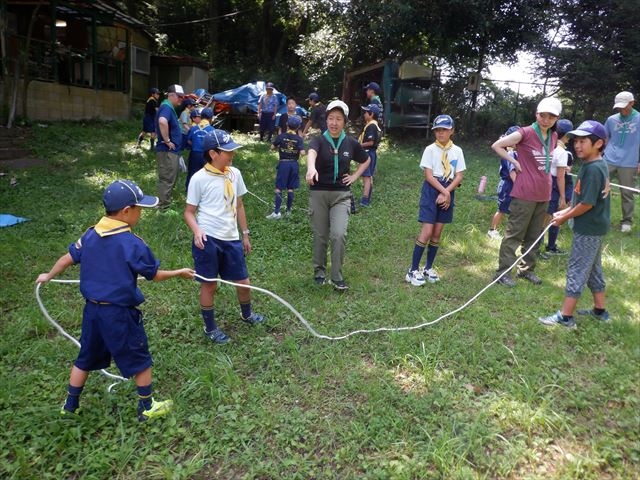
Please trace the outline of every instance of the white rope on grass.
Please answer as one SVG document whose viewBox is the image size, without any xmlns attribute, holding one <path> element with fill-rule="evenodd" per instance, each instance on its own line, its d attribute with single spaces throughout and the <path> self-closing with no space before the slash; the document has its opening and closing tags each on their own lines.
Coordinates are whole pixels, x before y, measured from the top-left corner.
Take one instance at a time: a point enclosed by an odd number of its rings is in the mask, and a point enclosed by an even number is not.
<svg viewBox="0 0 640 480">
<path fill-rule="evenodd" d="M 217 278 L 208 278 L 196 273 L 194 276 L 207 283 L 217 282 L 243 288 L 248 288 L 270 296 L 289 309 L 310 333 L 316 338 L 334 341 L 342 340 L 358 334 L 370 334 L 384 332 L 402 332 L 415 330 L 434 325 L 466 308 L 503 277 L 509 273 L 525 256 L 535 248 L 553 224 L 549 224 L 527 250 L 518 257 L 511 266 L 498 275 L 487 285 L 461 306 L 441 316 L 434 320 L 411 326 L 391 327 L 381 327 L 373 329 L 359 329 L 340 336 L 331 336 L 318 333 L 306 319 L 287 301 L 275 293 L 263 288 L 251 285 L 237 283 Z M 45 316 L 61 334 L 80 346 L 79 342 L 63 330 L 50 316 L 43 305 L 39 295 L 40 283 L 36 287 L 36 297 L 41 310 Z M 102 370 L 100 371 L 107 376 L 122 381 L 126 379 Z M 53 279 L 52 282 L 65 283 L 78 283 L 80 280 L 59 280 Z"/>
<path fill-rule="evenodd" d="M 268 202 L 260 197 L 249 190 L 247 188 L 247 193 L 254 197 L 264 204 L 268 206 L 270 209 L 274 209 L 275 205 L 272 203 Z M 309 210 L 303 207 L 296 206 L 292 206 L 292 210 L 301 210 L 307 213 L 308 215 L 309 211 Z"/>
</svg>

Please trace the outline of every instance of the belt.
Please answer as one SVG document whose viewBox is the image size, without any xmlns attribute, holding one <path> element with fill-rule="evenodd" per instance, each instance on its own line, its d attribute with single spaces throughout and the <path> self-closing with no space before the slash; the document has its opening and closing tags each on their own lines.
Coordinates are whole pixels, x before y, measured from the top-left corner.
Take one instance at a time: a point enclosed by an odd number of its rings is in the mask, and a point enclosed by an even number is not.
<svg viewBox="0 0 640 480">
<path fill-rule="evenodd" d="M 86 299 L 91 303 L 101 305 L 111 305 L 111 303 L 109 302 L 99 301 L 92 299 Z"/>
</svg>

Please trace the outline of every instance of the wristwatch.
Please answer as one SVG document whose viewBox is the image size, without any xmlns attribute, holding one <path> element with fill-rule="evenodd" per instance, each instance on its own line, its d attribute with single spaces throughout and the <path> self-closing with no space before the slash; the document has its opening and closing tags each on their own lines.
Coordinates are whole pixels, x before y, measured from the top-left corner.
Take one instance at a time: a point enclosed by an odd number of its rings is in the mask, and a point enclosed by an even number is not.
<svg viewBox="0 0 640 480">
<path fill-rule="evenodd" d="M 242 231 L 243 236 L 244 235 L 248 235 L 250 234 L 250 230 L 248 229 L 246 229 Z"/>
</svg>

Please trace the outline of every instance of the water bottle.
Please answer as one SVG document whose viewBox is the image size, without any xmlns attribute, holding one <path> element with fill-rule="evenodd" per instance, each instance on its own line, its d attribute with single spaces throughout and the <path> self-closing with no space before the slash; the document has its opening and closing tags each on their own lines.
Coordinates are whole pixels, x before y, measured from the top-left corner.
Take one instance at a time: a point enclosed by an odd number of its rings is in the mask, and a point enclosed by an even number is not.
<svg viewBox="0 0 640 480">
<path fill-rule="evenodd" d="M 487 181 L 487 177 L 486 176 L 482 176 L 480 179 L 480 181 L 478 187 L 478 192 L 479 194 L 483 194 L 485 190 Z"/>
</svg>

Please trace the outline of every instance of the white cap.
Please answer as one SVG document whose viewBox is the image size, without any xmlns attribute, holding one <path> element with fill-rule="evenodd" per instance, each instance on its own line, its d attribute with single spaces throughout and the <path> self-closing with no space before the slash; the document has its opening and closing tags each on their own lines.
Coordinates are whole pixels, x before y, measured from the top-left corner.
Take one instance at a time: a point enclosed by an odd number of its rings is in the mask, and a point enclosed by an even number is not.
<svg viewBox="0 0 640 480">
<path fill-rule="evenodd" d="M 349 113 L 349 109 L 348 107 L 343 101 L 339 100 L 334 100 L 329 103 L 326 108 L 326 109 L 327 114 L 328 112 L 334 109 L 340 109 L 343 113 L 345 117 L 345 119 L 348 118 Z"/>
<path fill-rule="evenodd" d="M 632 93 L 627 91 L 622 91 L 615 96 L 614 104 L 613 109 L 620 108 L 625 108 L 629 103 L 634 101 L 634 97 Z"/>
<path fill-rule="evenodd" d="M 556 98 L 552 97 L 548 97 L 542 99 L 538 104 L 536 112 L 539 113 L 551 113 L 552 115 L 559 116 L 562 110 L 562 105 L 560 101 Z"/>
</svg>

